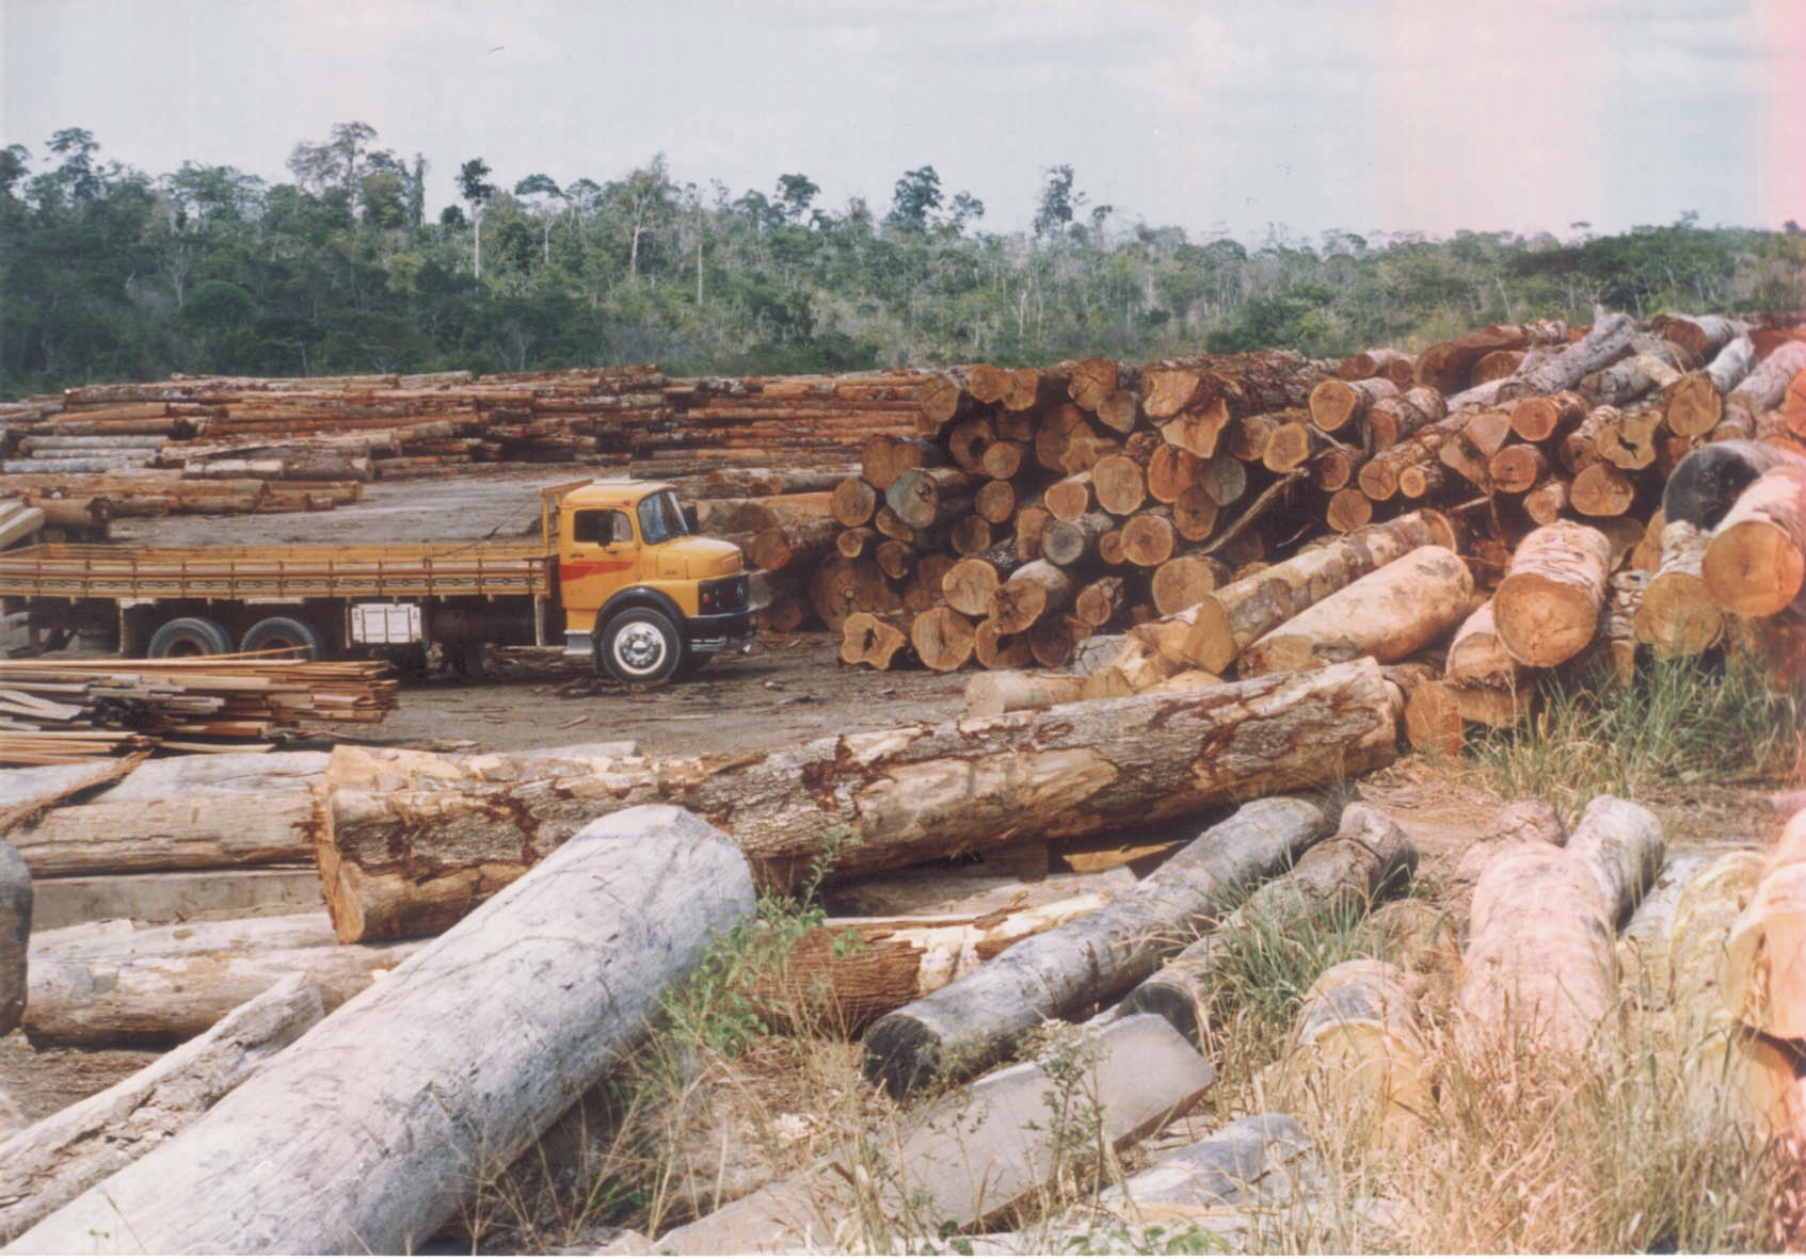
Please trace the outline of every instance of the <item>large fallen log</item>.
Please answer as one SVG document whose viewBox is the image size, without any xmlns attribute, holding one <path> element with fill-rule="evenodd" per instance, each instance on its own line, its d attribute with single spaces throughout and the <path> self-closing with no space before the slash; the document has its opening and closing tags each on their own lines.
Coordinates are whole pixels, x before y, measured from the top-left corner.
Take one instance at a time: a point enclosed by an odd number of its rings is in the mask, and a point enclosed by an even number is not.
<svg viewBox="0 0 1806 1259">
<path fill-rule="evenodd" d="M 881 1018 L 864 1036 L 865 1075 L 900 1098 L 930 1080 L 969 1075 L 996 1061 L 1040 1021 L 1112 999 L 1151 974 L 1164 954 L 1184 946 L 1207 919 L 1226 912 L 1262 880 L 1282 870 L 1328 829 L 1322 808 L 1303 799 L 1279 798 L 1253 802 L 1204 832 L 1135 888 L 1094 913 L 1010 947 L 977 972 Z"/>
<path fill-rule="evenodd" d="M 1004 845 L 1024 836 L 1063 838 L 1194 814 L 1209 807 L 1354 776 L 1392 761 L 1396 721 L 1377 664 L 1358 662 L 1200 690 L 815 740 L 800 747 L 708 757 L 623 758 L 596 772 L 503 784 L 412 775 L 405 756 L 340 747 L 325 787 L 320 857 L 326 896 L 342 941 L 396 937 L 441 931 L 595 817 L 640 803 L 664 802 L 689 807 L 736 837 L 765 886 L 786 886 L 806 875 L 827 831 L 849 828 L 860 842 L 840 852 L 835 872 L 844 876 Z"/>
<path fill-rule="evenodd" d="M 1463 559 L 1441 546 L 1426 546 L 1414 550 L 1328 596 L 1247 646 L 1237 666 L 1243 677 L 1284 670 L 1307 668 L 1370 656 L 1383 663 L 1399 660 L 1440 638 L 1464 619 L 1473 599 L 1473 579 Z"/>
<path fill-rule="evenodd" d="M 35 934 L 31 942 L 29 993 L 22 1027 L 35 1045 L 172 1045 L 202 1033 L 237 1007 L 284 978 L 299 976 L 318 990 L 328 1011 L 338 1008 L 422 946 L 416 942 L 345 946 L 338 944 L 327 914 L 311 913 L 147 928 L 126 922 L 87 924 Z"/>
<path fill-rule="evenodd" d="M 710 939 L 753 908 L 752 878 L 731 840 L 677 809 L 634 810 L 598 823 L 522 883 L 416 955 L 388 979 L 317 1026 L 169 1143 L 76 1199 L 15 1241 L 18 1252 L 37 1253 L 112 1247 L 159 1253 L 409 1253 L 423 1246 L 487 1175 L 504 1166 L 606 1072 L 657 1011 L 661 990 L 688 974 Z"/>
<path fill-rule="evenodd" d="M 903 1120 L 900 1131 L 868 1133 L 859 1144 L 880 1157 L 861 1156 L 858 1150 L 837 1151 L 806 1171 L 779 1181 L 658 1239 L 656 1250 L 676 1254 L 793 1253 L 820 1245 L 824 1235 L 858 1246 L 861 1226 L 883 1238 L 908 1235 L 927 1209 L 935 1222 L 965 1227 L 999 1215 L 1049 1184 L 1063 1160 L 1059 1142 L 1070 1139 L 1070 1118 L 1062 1113 L 1063 1086 L 1055 1069 L 1030 1061 L 1002 1070 L 951 1093 Z M 1212 1066 L 1156 1018 L 1127 1019 L 1090 1033 L 1065 1056 L 1086 1062 L 1084 1095 L 1096 1118 L 1088 1145 L 1098 1152 L 1117 1149 L 1195 1105 L 1216 1078 Z"/>
<path fill-rule="evenodd" d="M 1246 903 L 1168 961 L 1159 971 L 1131 991 L 1119 1005 L 1119 1014 L 1157 1013 L 1195 1044 L 1203 1048 L 1209 1037 L 1208 1011 L 1217 968 L 1236 933 L 1248 930 L 1250 924 L 1284 926 L 1302 917 L 1355 908 L 1363 911 L 1384 895 L 1400 890 L 1415 875 L 1417 850 L 1393 820 L 1369 806 L 1355 802 L 1344 809 L 1335 835 L 1312 847 L 1287 874 L 1260 887 Z"/>
<path fill-rule="evenodd" d="M 1615 920 L 1622 900 L 1609 905 L 1602 886 L 1616 899 L 1637 886 L 1648 848 L 1646 812 L 1607 797 L 1597 809 L 1590 806 L 1584 821 L 1590 832 L 1580 852 L 1536 843 L 1512 845 L 1492 859 L 1475 887 L 1459 1004 L 1470 1025 L 1465 1031 L 1483 1045 L 1520 1037 L 1523 1043 L 1565 1054 L 1585 1053 L 1610 1031 L 1607 1022 L 1616 1002 Z"/>
<path fill-rule="evenodd" d="M 1184 660 L 1212 673 L 1222 673 L 1250 644 L 1316 602 L 1416 548 L 1445 543 L 1429 516 L 1413 513 L 1313 549 L 1209 593 L 1197 606 L 1183 650 Z"/>
<path fill-rule="evenodd" d="M 39 822 L 14 830 L 10 838 L 35 876 L 210 868 L 306 861 L 313 857 L 314 798 L 305 786 L 270 791 L 212 794 L 181 794 L 162 799 L 125 798 L 51 809 Z"/>
<path fill-rule="evenodd" d="M 290 976 L 238 1007 L 204 1032 L 123 1081 L 51 1115 L 0 1143 L 0 1242 L 10 1240 L 85 1190 L 159 1147 L 257 1071 L 263 1064 L 325 1016 L 319 991 L 299 976 Z"/>
<path fill-rule="evenodd" d="M 1781 1039 L 1806 1038 L 1806 811 L 1792 816 L 1766 862 L 1751 901 L 1733 924 L 1725 944 L 1724 985 L 1726 1007 L 1746 1026 Z"/>
</svg>

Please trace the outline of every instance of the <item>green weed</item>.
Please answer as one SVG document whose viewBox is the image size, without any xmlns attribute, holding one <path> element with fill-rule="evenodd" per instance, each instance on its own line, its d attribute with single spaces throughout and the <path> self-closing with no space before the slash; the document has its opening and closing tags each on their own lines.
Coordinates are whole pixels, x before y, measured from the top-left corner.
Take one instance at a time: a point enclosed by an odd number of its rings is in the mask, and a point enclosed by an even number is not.
<svg viewBox="0 0 1806 1259">
<path fill-rule="evenodd" d="M 1662 784 L 1763 782 L 1780 780 L 1792 773 L 1801 755 L 1800 695 L 1773 687 L 1757 670 L 1737 659 L 1694 658 L 1652 662 L 1638 671 L 1629 686 L 1616 686 L 1600 674 L 1584 674 L 1577 679 L 1551 673 L 1540 686 L 1540 712 L 1529 726 L 1489 734 L 1471 746 L 1477 767 L 1503 798 L 1542 796 L 1572 810 L 1601 792 L 1635 798 Z"/>
</svg>

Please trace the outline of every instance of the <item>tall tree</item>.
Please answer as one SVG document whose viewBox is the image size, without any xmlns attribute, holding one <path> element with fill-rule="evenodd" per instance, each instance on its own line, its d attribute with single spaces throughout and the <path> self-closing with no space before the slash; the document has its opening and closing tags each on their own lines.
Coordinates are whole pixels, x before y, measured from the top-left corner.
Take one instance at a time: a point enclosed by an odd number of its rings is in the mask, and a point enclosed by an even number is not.
<svg viewBox="0 0 1806 1259">
<path fill-rule="evenodd" d="M 486 181 L 491 170 L 487 162 L 479 157 L 468 160 L 459 168 L 458 183 L 460 193 L 470 206 L 473 228 L 473 269 L 476 279 L 481 279 L 481 222 L 482 210 L 498 191 L 496 186 Z"/>
<path fill-rule="evenodd" d="M 887 224 L 918 235 L 925 235 L 930 225 L 930 215 L 942 206 L 941 179 L 931 164 L 907 172 L 894 184 L 892 208 L 886 220 Z"/>
<path fill-rule="evenodd" d="M 542 224 L 543 236 L 543 264 L 549 267 L 551 262 L 549 241 L 551 224 L 556 214 L 552 203 L 564 200 L 566 194 L 550 177 L 542 173 L 534 173 L 517 182 L 513 190 L 516 197 L 534 197 L 533 207 Z"/>
</svg>

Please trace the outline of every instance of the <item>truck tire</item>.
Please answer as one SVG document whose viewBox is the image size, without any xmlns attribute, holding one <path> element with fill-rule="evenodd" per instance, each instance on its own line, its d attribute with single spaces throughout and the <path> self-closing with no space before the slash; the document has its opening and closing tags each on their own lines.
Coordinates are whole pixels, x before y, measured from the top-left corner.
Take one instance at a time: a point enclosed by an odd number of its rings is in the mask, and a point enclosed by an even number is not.
<svg viewBox="0 0 1806 1259">
<path fill-rule="evenodd" d="M 283 648 L 289 649 L 293 655 L 306 660 L 319 660 L 325 657 L 324 644 L 316 631 L 304 621 L 289 616 L 271 616 L 259 620 L 246 630 L 240 641 L 240 651 L 255 652 Z"/>
<path fill-rule="evenodd" d="M 210 618 L 194 616 L 173 618 L 154 632 L 148 644 L 147 653 L 151 658 L 167 658 L 230 654 L 233 650 L 232 640 L 223 627 Z"/>
<path fill-rule="evenodd" d="M 661 612 L 651 608 L 632 608 L 616 614 L 608 623 L 599 644 L 599 656 L 603 668 L 619 682 L 655 683 L 669 680 L 683 664 L 684 644 L 671 620 Z"/>
</svg>

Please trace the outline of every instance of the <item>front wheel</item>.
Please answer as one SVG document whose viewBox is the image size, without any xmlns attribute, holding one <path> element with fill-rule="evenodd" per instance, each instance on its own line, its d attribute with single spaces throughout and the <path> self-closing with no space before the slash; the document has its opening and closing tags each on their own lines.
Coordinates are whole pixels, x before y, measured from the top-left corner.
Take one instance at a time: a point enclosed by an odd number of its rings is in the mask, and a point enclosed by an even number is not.
<svg viewBox="0 0 1806 1259">
<path fill-rule="evenodd" d="M 619 613 L 608 622 L 601 641 L 600 652 L 602 667 L 620 682 L 658 683 L 671 679 L 683 664 L 684 652 L 683 641 L 669 618 L 655 609 L 635 608 Z"/>
</svg>

